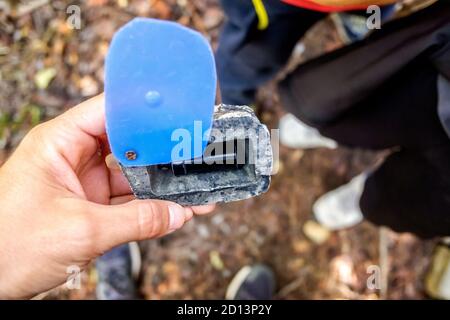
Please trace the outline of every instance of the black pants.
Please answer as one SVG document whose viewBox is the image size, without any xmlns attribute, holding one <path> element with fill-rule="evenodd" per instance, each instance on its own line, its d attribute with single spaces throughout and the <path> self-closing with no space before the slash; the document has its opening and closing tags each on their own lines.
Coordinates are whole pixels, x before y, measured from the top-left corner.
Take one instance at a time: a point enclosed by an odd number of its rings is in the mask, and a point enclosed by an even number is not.
<svg viewBox="0 0 450 320">
<path fill-rule="evenodd" d="M 427 9 L 408 17 L 388 24 L 365 40 L 301 65 L 280 83 L 280 93 L 283 105 L 303 121 L 319 129 L 321 133 L 346 146 L 375 149 L 395 148 L 395 152 L 368 178 L 360 204 L 365 217 L 378 224 L 388 226 L 397 231 L 409 231 L 423 237 L 450 235 L 450 141 L 438 115 L 438 97 L 437 80 L 439 75 L 450 78 L 450 2 L 440 1 Z M 285 64 L 299 38 L 317 21 L 323 18 L 322 14 L 285 5 L 276 0 L 264 1 L 270 19 L 269 27 L 262 31 L 257 29 L 257 19 L 251 1 L 222 0 L 229 19 L 224 29 L 217 54 L 217 65 L 224 103 L 246 104 L 252 100 L 257 87 L 274 76 Z"/>
<path fill-rule="evenodd" d="M 228 104 L 243 105 L 251 104 L 254 100 L 256 89 L 262 84 L 273 78 L 285 65 L 298 41 L 313 24 L 326 16 L 322 13 L 306 10 L 282 3 L 280 0 L 265 0 L 264 2 L 269 18 L 269 27 L 262 31 L 257 28 L 258 18 L 251 0 L 220 0 L 228 19 L 223 28 L 216 56 L 217 67 L 222 98 L 223 102 Z"/>
</svg>

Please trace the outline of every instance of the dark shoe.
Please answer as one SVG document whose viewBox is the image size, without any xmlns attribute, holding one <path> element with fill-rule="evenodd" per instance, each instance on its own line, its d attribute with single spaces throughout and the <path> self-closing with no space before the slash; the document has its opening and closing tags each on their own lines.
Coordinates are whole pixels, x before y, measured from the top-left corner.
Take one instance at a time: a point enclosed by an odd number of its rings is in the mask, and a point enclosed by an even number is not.
<svg viewBox="0 0 450 320">
<path fill-rule="evenodd" d="M 263 265 L 257 265 L 253 266 L 245 266 L 235 275 L 228 287 L 225 298 L 228 300 L 269 300 L 273 297 L 275 288 L 275 278 L 271 269 Z"/>
<path fill-rule="evenodd" d="M 98 276 L 98 280 L 96 289 L 97 299 L 102 300 L 122 300 L 137 299 L 138 297 L 136 287 L 137 273 L 136 271 L 140 269 L 140 257 L 139 248 L 136 243 L 132 243 L 128 244 L 122 245 L 113 249 L 97 259 L 96 266 Z"/>
</svg>

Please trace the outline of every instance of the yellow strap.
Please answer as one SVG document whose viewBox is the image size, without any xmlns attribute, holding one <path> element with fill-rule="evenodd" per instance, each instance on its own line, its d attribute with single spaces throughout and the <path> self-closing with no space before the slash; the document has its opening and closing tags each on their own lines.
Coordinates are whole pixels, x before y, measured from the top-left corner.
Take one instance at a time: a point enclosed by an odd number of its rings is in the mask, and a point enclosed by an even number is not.
<svg viewBox="0 0 450 320">
<path fill-rule="evenodd" d="M 258 29 L 260 30 L 264 30 L 268 27 L 269 23 L 269 18 L 266 9 L 264 5 L 263 0 L 252 0 L 258 19 Z"/>
</svg>

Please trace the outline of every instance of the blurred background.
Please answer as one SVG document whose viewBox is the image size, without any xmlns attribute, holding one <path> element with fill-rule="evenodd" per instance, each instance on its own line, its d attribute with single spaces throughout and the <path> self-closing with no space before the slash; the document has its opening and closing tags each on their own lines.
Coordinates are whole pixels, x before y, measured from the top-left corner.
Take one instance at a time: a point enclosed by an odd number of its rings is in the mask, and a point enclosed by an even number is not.
<svg viewBox="0 0 450 320">
<path fill-rule="evenodd" d="M 422 241 L 409 234 L 396 234 L 384 228 L 379 228 L 365 222 L 351 229 L 331 233 L 314 221 L 311 214 L 312 203 L 321 195 L 345 183 L 376 161 L 381 155 L 366 151 L 342 149 L 302 151 L 281 147 L 279 170 L 268 193 L 260 197 L 236 203 L 219 205 L 214 215 L 197 218 L 179 232 L 161 239 L 140 243 L 144 253 L 140 290 L 146 299 L 222 299 L 230 279 L 244 264 L 265 263 L 274 269 L 278 282 L 276 299 L 425 299 L 424 282 L 434 245 L 434 241 Z M 109 0 L 63 1 L 32 0 L 28 1 L 0 1 L 0 165 L 32 126 L 56 116 L 72 106 L 103 91 L 104 61 L 110 40 L 117 29 L 135 16 L 141 16 L 173 20 L 202 32 L 215 48 L 224 16 L 217 0 Z M 332 19 L 326 19 L 312 29 L 295 52 L 291 62 L 291 66 L 343 45 Z M 255 108 L 261 120 L 274 129 L 283 111 L 278 99 L 274 81 L 261 88 Z M 61 299 L 95 299 L 96 272 L 93 267 L 83 273 L 81 290 L 72 290 L 62 287 L 51 291 L 46 298 Z M 381 267 L 381 289 L 369 289 L 367 283 L 372 265 Z M 76 5 L 81 16 L 79 28 L 73 28 L 73 11 L 66 12 L 70 5 Z"/>
</svg>

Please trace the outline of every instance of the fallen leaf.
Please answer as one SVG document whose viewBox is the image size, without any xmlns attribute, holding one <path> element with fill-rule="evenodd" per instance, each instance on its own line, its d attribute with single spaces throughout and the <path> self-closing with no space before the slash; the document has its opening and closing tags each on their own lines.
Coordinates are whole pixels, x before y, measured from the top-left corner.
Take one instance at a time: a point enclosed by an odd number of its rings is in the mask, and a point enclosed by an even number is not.
<svg viewBox="0 0 450 320">
<path fill-rule="evenodd" d="M 80 83 L 81 92 L 84 97 L 92 96 L 98 93 L 99 91 L 99 86 L 97 82 L 93 77 L 89 76 L 85 76 L 81 78 Z"/>
<path fill-rule="evenodd" d="M 209 255 L 210 257 L 210 262 L 214 269 L 221 271 L 224 269 L 224 264 L 222 260 L 218 251 L 211 251 Z"/>
<path fill-rule="evenodd" d="M 316 222 L 311 220 L 308 220 L 303 226 L 303 232 L 308 239 L 310 240 L 314 243 L 319 245 L 322 244 L 328 240 L 330 236 L 330 231 Z"/>
<path fill-rule="evenodd" d="M 128 0 L 117 0 L 117 4 L 120 6 L 118 7 L 125 8 L 128 6 Z"/>
<path fill-rule="evenodd" d="M 56 69 L 52 68 L 46 68 L 39 70 L 36 74 L 34 79 L 36 86 L 40 89 L 46 89 L 52 80 L 53 80 L 57 73 Z"/>
</svg>

